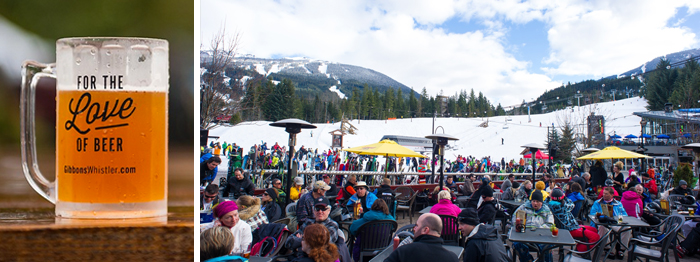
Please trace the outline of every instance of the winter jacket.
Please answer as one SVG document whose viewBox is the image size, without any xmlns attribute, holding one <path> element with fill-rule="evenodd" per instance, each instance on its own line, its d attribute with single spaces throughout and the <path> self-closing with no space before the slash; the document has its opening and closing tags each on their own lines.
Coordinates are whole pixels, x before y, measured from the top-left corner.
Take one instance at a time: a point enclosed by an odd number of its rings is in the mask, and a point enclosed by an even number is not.
<svg viewBox="0 0 700 262">
<path fill-rule="evenodd" d="M 249 179 L 248 175 L 244 175 L 244 178 L 241 180 L 236 179 L 235 177 L 231 177 L 228 182 L 224 191 L 224 196 L 227 197 L 232 195 L 236 199 L 243 195 L 248 195 L 253 196 L 255 187 L 251 180 Z"/>
<path fill-rule="evenodd" d="M 370 212 L 366 212 L 362 218 L 353 221 L 349 229 L 350 233 L 354 235 L 358 234 L 357 233 L 357 230 L 364 224 L 371 221 L 378 220 L 396 220 L 389 213 L 389 215 L 382 213 L 384 212 L 373 210 L 368 211 Z"/>
<path fill-rule="evenodd" d="M 488 184 L 484 184 L 482 183 L 477 191 L 473 193 L 467 203 L 467 207 L 472 207 L 477 208 L 478 203 L 481 197 L 481 196 L 485 190 L 489 190 L 493 191 L 493 189 Z"/>
<path fill-rule="evenodd" d="M 650 179 L 648 182 L 644 183 L 644 187 L 647 188 L 650 194 L 654 195 L 658 194 L 658 188 L 655 180 L 654 179 Z"/>
<path fill-rule="evenodd" d="M 509 259 L 504 246 L 500 239 L 496 228 L 490 225 L 482 224 L 478 224 L 472 231 L 469 236 L 466 237 L 465 249 L 463 254 L 464 262 L 470 261 L 481 262 L 494 262 L 509 261 Z"/>
<path fill-rule="evenodd" d="M 315 204 L 324 200 L 324 197 L 322 196 L 317 200 L 314 199 L 313 192 L 308 192 L 300 197 L 296 205 L 296 215 L 298 223 L 301 224 L 309 220 L 313 221 L 315 217 L 313 209 Z"/>
<path fill-rule="evenodd" d="M 290 190 L 290 199 L 293 201 L 297 201 L 301 196 L 301 194 L 300 193 L 303 188 L 298 188 L 294 186 L 292 186 L 292 187 Z"/>
<path fill-rule="evenodd" d="M 571 231 L 577 229 L 579 226 L 572 212 L 575 207 L 574 203 L 568 198 L 564 198 L 563 203 L 559 201 L 552 200 L 545 203 L 550 209 L 552 213 L 560 222 L 564 227 L 564 229 Z"/>
<path fill-rule="evenodd" d="M 282 218 L 282 210 L 280 206 L 274 201 L 271 201 L 265 205 L 263 209 L 266 215 L 269 222 L 273 222 L 278 220 Z"/>
<path fill-rule="evenodd" d="M 210 207 L 209 205 L 209 209 L 210 209 L 214 206 L 218 204 L 223 200 L 217 196 L 212 200 Z M 200 210 L 204 210 L 204 194 L 203 194 L 201 195 L 200 196 Z"/>
<path fill-rule="evenodd" d="M 431 213 L 439 215 L 449 215 L 457 217 L 461 211 L 459 207 L 452 203 L 450 199 L 442 199 L 430 209 L 430 213 Z"/>
<path fill-rule="evenodd" d="M 479 216 L 480 223 L 489 224 L 491 224 L 497 214 L 499 208 L 495 205 L 497 204 L 496 200 L 491 200 L 493 201 L 483 201 L 481 205 L 477 210 L 477 212 Z"/>
<path fill-rule="evenodd" d="M 230 255 L 225 255 L 227 256 L 223 256 L 209 259 L 204 261 L 205 262 L 243 262 L 248 260 L 240 256 Z"/>
<path fill-rule="evenodd" d="M 299 232 L 303 234 L 304 231 L 306 227 L 312 224 L 321 224 L 325 226 L 329 231 L 330 235 L 330 242 L 335 243 L 336 243 L 339 237 L 338 230 L 339 228 L 338 223 L 329 218 L 323 221 L 308 220 L 302 224 L 296 232 Z M 295 237 L 297 236 L 293 235 L 291 235 Z"/>
<path fill-rule="evenodd" d="M 580 200 L 585 200 L 585 198 L 580 194 L 582 193 L 576 192 L 572 192 L 566 195 L 572 202 L 574 202 Z"/>
<path fill-rule="evenodd" d="M 510 188 L 512 186 L 512 182 L 508 179 L 507 179 L 502 183 L 500 189 L 501 187 L 502 192 L 506 192 L 508 188 Z"/>
<path fill-rule="evenodd" d="M 235 227 L 230 228 L 235 240 L 234 247 L 231 253 L 234 254 L 242 254 L 246 251 L 248 247 L 252 242 L 252 231 L 249 224 L 241 220 L 234 226 Z M 209 223 L 202 226 L 199 232 L 202 232 L 207 229 L 215 227 L 215 223 Z"/>
<path fill-rule="evenodd" d="M 551 211 L 547 205 L 543 204 L 539 210 L 534 210 L 530 201 L 528 200 L 523 204 L 513 213 L 512 218 L 512 224 L 515 225 L 517 212 L 521 211 L 526 213 L 526 227 L 546 228 L 550 228 L 554 223 L 554 219 Z"/>
<path fill-rule="evenodd" d="M 462 188 L 462 194 L 466 196 L 471 196 L 475 191 L 475 189 L 472 182 L 468 177 L 467 179 L 464 183 L 464 184 Z"/>
<path fill-rule="evenodd" d="M 414 262 L 412 261 L 421 262 L 429 261 L 452 262 L 459 262 L 458 257 L 452 252 L 442 247 L 443 243 L 443 239 L 442 238 L 430 235 L 422 235 L 415 238 L 411 244 L 407 244 L 399 247 L 391 253 L 387 259 L 384 260 L 387 262 Z"/>
<path fill-rule="evenodd" d="M 517 193 L 519 189 L 513 189 L 511 185 L 506 191 L 505 189 L 501 197 L 502 200 L 514 200 Z"/>
<path fill-rule="evenodd" d="M 625 192 L 624 191 L 621 201 L 620 201 L 627 214 L 630 216 L 639 218 L 641 215 L 641 211 L 643 210 L 644 206 L 641 196 L 634 191 L 630 190 Z M 638 214 L 638 210 L 640 211 Z"/>
<path fill-rule="evenodd" d="M 626 210 L 624 208 L 620 202 L 614 199 L 612 199 L 612 201 L 607 205 L 613 205 L 613 215 L 620 215 L 627 216 Z M 589 214 L 593 216 L 597 213 L 603 213 L 602 211 L 601 202 L 605 203 L 604 199 L 597 199 L 591 207 Z M 591 226 L 594 227 L 596 226 L 594 222 L 592 220 L 591 222 Z"/>
<path fill-rule="evenodd" d="M 204 162 L 213 156 L 212 155 L 211 153 L 205 153 L 200 159 L 200 167 L 201 171 L 200 176 L 200 183 L 209 182 L 213 181 L 218 173 L 218 166 L 213 170 L 209 170 L 207 166 Z"/>
<path fill-rule="evenodd" d="M 374 202 L 374 201 L 378 199 L 373 193 L 369 192 L 367 192 L 367 194 L 365 198 L 365 203 L 362 208 L 366 211 L 370 209 Z M 347 204 L 349 206 L 353 205 L 357 202 L 361 202 L 361 199 L 358 198 L 356 193 L 350 197 L 350 198 Z"/>
<path fill-rule="evenodd" d="M 261 225 L 269 223 L 267 216 L 264 211 L 262 211 L 260 205 L 253 205 L 242 209 L 240 205 L 238 210 L 240 221 L 244 221 L 249 224 L 253 231 Z"/>
<path fill-rule="evenodd" d="M 533 190 L 527 190 L 523 184 L 520 188 L 515 195 L 515 198 L 520 198 L 524 200 L 529 198 L 530 195 Z"/>
<path fill-rule="evenodd" d="M 671 194 L 678 195 L 690 195 L 692 196 L 693 194 L 690 188 L 684 189 L 679 186 L 678 186 L 672 190 L 671 193 Z"/>
<path fill-rule="evenodd" d="M 607 173 L 603 167 L 602 166 L 594 165 L 590 170 L 591 179 L 591 183 L 593 187 L 599 186 L 604 186 L 605 182 L 607 178 Z"/>
<path fill-rule="evenodd" d="M 572 181 L 578 183 L 581 187 L 581 188 L 585 190 L 586 188 L 586 183 L 585 179 L 579 176 L 573 178 L 569 181 Z"/>
</svg>

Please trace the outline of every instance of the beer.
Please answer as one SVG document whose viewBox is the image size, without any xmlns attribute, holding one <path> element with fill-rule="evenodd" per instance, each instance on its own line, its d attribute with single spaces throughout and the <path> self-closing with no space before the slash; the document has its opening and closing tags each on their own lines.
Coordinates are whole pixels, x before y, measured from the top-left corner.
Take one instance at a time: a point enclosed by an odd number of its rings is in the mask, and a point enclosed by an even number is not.
<svg viewBox="0 0 700 262">
<path fill-rule="evenodd" d="M 57 148 L 62 149 L 57 154 L 58 201 L 90 203 L 117 203 L 146 202 L 164 200 L 167 176 L 167 93 L 138 91 L 128 92 L 98 91 L 69 91 L 59 90 L 57 101 Z"/>
</svg>

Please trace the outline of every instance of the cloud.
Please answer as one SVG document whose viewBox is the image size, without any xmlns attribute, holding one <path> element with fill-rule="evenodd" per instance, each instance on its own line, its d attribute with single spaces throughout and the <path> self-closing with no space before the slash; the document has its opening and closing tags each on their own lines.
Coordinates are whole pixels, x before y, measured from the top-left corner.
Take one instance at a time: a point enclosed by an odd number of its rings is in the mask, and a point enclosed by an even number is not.
<svg viewBox="0 0 700 262">
<path fill-rule="evenodd" d="M 689 13 L 700 11 L 700 5 L 690 2 L 641 0 L 632 5 L 615 1 L 501 0 L 380 1 L 336 1 L 208 0 L 201 3 L 201 33 L 203 48 L 207 48 L 209 39 L 224 22 L 228 32 L 239 31 L 242 37 L 241 53 L 253 54 L 259 57 L 286 56 L 302 56 L 365 67 L 381 72 L 419 91 L 425 87 L 432 96 L 441 91 L 450 96 L 460 90 L 482 91 L 494 104 L 500 103 L 504 106 L 521 103 L 523 99 L 538 97 L 543 91 L 561 86 L 557 78 L 568 76 L 608 76 L 629 70 L 657 56 L 698 46 L 697 36 L 688 28 L 668 24 L 680 6 L 688 6 Z M 508 25 L 528 23 L 535 20 L 543 22 L 548 33 L 549 55 L 538 61 L 522 61 L 515 58 L 512 53 L 518 50 L 508 40 Z M 465 22 L 482 24 L 486 29 L 454 34 L 439 27 L 442 23 L 455 18 Z M 543 62 L 545 75 L 531 72 L 532 62 Z"/>
</svg>

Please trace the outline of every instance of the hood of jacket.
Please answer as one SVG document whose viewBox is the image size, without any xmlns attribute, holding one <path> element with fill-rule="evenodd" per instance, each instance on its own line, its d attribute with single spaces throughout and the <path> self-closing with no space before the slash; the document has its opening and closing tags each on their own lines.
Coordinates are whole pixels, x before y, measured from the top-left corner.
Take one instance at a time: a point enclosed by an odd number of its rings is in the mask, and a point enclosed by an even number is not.
<svg viewBox="0 0 700 262">
<path fill-rule="evenodd" d="M 245 221 L 252 217 L 256 216 L 262 207 L 259 205 L 252 205 L 254 206 L 247 207 L 244 209 L 239 208 L 239 214 L 240 220 Z"/>
<path fill-rule="evenodd" d="M 625 191 L 622 196 L 622 199 L 633 201 L 634 200 L 641 199 L 641 198 L 636 192 L 629 190 L 631 191 Z"/>
<path fill-rule="evenodd" d="M 497 240 L 498 238 L 498 233 L 496 228 L 492 226 L 484 224 L 480 224 L 476 233 L 470 237 L 469 236 L 469 240 L 485 240 L 490 241 Z"/>
</svg>

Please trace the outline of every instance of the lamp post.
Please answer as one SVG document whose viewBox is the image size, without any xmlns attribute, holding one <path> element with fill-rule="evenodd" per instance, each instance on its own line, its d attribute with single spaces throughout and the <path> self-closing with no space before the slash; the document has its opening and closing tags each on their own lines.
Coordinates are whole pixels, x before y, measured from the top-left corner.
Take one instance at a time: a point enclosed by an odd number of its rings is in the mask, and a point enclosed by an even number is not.
<svg viewBox="0 0 700 262">
<path fill-rule="evenodd" d="M 642 118 L 642 119 L 640 122 L 641 127 L 642 143 L 640 150 L 642 152 L 638 152 L 643 155 L 646 150 L 644 147 L 644 132 L 647 122 L 646 120 Z M 641 168 L 644 173 L 646 170 L 646 159 L 642 159 L 642 163 Z"/>
<path fill-rule="evenodd" d="M 439 190 L 442 190 L 444 177 L 443 178 L 444 154 L 444 148 L 447 144 L 449 140 L 458 140 L 457 138 L 447 134 L 432 134 L 424 137 L 433 140 L 433 147 L 437 146 L 438 155 L 440 156 L 440 169 L 439 186 Z M 434 177 L 434 167 L 432 173 Z M 444 128 L 443 131 L 444 133 Z"/>
<path fill-rule="evenodd" d="M 289 133 L 288 169 L 286 177 L 286 184 L 285 191 L 286 195 L 285 202 L 285 206 L 290 204 L 290 195 L 292 168 L 292 159 L 294 155 L 294 149 L 296 142 L 296 134 L 300 133 L 302 129 L 315 129 L 315 126 L 305 121 L 298 119 L 285 119 L 272 123 L 268 124 L 271 126 L 278 127 L 284 127 L 286 132 Z"/>
<path fill-rule="evenodd" d="M 536 165 L 536 152 L 540 149 L 544 149 L 544 146 L 540 145 L 536 143 L 531 143 L 520 147 L 522 147 L 526 148 L 531 152 L 532 164 L 533 170 L 532 181 L 533 185 L 535 183 Z"/>
</svg>

